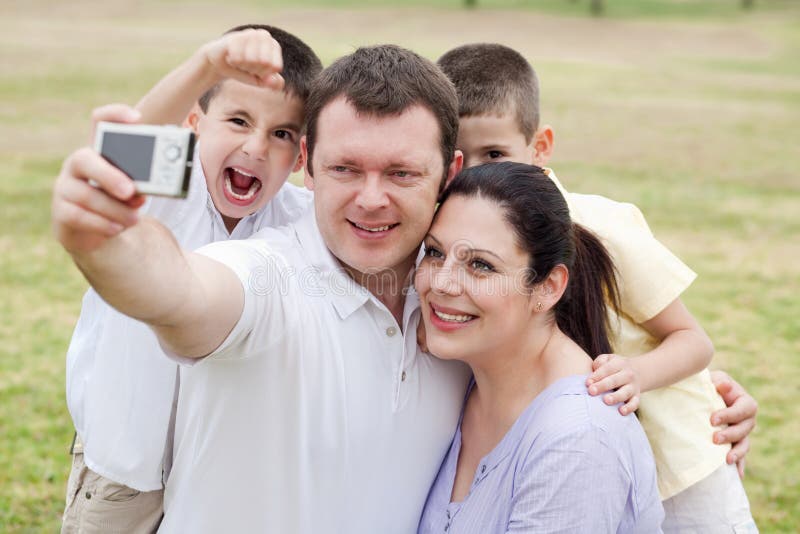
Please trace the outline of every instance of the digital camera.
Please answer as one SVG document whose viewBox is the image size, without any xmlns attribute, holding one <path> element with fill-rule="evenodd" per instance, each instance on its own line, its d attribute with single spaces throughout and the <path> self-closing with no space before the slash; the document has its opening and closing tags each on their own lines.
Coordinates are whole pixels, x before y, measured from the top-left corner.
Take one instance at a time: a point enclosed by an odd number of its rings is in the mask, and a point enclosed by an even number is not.
<svg viewBox="0 0 800 534">
<path fill-rule="evenodd" d="M 124 172 L 135 182 L 136 190 L 143 194 L 183 198 L 187 196 L 192 168 L 195 142 L 195 135 L 190 129 L 170 126 L 139 125 L 99 122 L 97 126 L 95 140 L 95 150 L 112 164 Z"/>
</svg>

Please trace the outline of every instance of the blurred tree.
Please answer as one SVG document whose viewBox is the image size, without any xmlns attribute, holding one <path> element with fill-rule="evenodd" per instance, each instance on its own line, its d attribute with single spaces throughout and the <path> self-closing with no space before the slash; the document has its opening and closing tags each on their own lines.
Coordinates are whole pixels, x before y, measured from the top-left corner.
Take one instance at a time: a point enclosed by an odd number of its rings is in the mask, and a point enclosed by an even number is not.
<svg viewBox="0 0 800 534">
<path fill-rule="evenodd" d="M 475 8 L 477 5 L 477 0 L 464 0 L 464 4 L 466 8 Z"/>
<path fill-rule="evenodd" d="M 591 0 L 590 9 L 591 13 L 595 16 L 599 16 L 603 14 L 604 10 L 604 4 L 603 0 Z"/>
<path fill-rule="evenodd" d="M 741 4 L 743 9 L 750 9 L 754 7 L 754 0 L 742 0 Z"/>
</svg>

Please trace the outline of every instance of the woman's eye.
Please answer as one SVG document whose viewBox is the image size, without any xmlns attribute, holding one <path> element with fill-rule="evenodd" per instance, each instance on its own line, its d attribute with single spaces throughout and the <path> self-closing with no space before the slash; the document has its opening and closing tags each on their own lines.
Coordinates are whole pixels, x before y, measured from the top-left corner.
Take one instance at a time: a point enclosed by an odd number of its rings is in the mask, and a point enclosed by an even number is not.
<svg viewBox="0 0 800 534">
<path fill-rule="evenodd" d="M 489 272 L 494 272 L 494 267 L 490 264 L 480 259 L 473 259 L 470 263 L 470 267 L 476 271 Z"/>
<path fill-rule="evenodd" d="M 441 251 L 436 248 L 432 246 L 426 246 L 425 248 L 424 255 L 427 257 L 433 258 L 437 258 L 438 259 L 443 257 L 443 255 Z"/>
<path fill-rule="evenodd" d="M 247 126 L 247 122 L 244 120 L 240 118 L 234 118 L 236 117 L 229 119 L 229 122 L 236 125 L 236 126 L 240 126 L 242 127 Z"/>
</svg>

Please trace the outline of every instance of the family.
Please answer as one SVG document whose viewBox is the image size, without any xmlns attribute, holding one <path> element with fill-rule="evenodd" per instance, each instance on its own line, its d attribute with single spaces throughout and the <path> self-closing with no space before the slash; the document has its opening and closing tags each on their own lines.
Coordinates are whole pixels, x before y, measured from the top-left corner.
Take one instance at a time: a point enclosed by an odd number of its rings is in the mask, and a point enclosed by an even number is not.
<svg viewBox="0 0 800 534">
<path fill-rule="evenodd" d="M 119 104 L 96 109 L 93 120 L 187 125 L 199 139 L 188 197 L 183 200 L 138 196 L 129 178 L 88 147 L 69 155 L 55 183 L 52 206 L 53 232 L 90 284 L 67 355 L 67 403 L 77 431 L 61 532 L 499 533 L 508 532 L 757 532 L 741 480 L 756 412 L 755 400 L 724 372 L 708 372 L 714 345 L 680 299 L 696 275 L 652 235 L 642 214 L 634 205 L 565 190 L 548 164 L 554 149 L 554 129 L 540 121 L 538 77 L 524 56 L 500 44 L 469 44 L 448 51 L 436 64 L 396 45 L 362 47 L 324 68 L 313 50 L 295 36 L 272 26 L 246 24 L 205 45 L 158 83 L 133 109 Z M 305 189 L 285 182 L 291 173 L 302 170 Z"/>
</svg>

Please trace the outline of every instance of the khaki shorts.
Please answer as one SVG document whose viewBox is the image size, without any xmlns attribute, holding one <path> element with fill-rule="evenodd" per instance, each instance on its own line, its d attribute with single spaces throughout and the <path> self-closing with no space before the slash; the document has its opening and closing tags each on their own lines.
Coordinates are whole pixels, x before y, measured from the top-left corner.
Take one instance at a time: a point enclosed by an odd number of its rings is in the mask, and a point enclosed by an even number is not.
<svg viewBox="0 0 800 534">
<path fill-rule="evenodd" d="M 747 496 L 735 465 L 725 465 L 715 470 L 712 474 L 662 503 L 665 511 L 665 520 L 662 527 L 665 534 L 691 533 L 714 534 L 758 534 L 758 529 L 752 517 Z"/>
<path fill-rule="evenodd" d="M 106 534 L 139 533 L 151 533 L 156 531 L 162 518 L 163 490 L 140 492 L 106 478 L 88 469 L 85 464 L 82 453 L 75 453 L 67 487 L 66 506 L 62 520 L 62 534 L 81 534 L 102 533 Z"/>
</svg>

